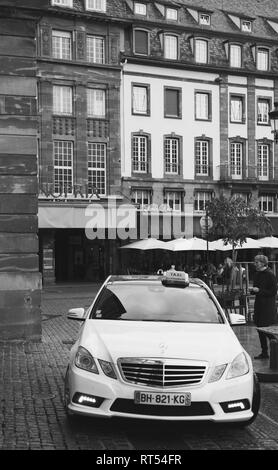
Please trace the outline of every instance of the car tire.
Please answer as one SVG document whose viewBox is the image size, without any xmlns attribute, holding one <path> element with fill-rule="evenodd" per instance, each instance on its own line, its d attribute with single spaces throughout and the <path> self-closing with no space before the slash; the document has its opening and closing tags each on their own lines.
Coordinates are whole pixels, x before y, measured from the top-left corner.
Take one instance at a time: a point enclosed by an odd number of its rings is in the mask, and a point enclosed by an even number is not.
<svg viewBox="0 0 278 470">
<path fill-rule="evenodd" d="M 251 408 L 253 412 L 253 416 L 249 420 L 232 423 L 233 426 L 239 428 L 243 428 L 248 426 L 252 424 L 255 420 L 259 412 L 261 397 L 260 385 L 256 374 L 254 372 L 253 379 L 253 391 L 252 406 Z"/>
</svg>

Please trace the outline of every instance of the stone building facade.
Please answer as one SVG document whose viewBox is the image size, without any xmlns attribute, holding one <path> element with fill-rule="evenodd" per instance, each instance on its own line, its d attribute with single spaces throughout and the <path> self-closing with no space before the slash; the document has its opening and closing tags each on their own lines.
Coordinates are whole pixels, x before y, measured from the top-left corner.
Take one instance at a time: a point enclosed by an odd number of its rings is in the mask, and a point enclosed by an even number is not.
<svg viewBox="0 0 278 470">
<path fill-rule="evenodd" d="M 1 165 L 1 231 L 1 269 L 3 296 L 1 305 L 3 322 L 10 330 L 9 322 L 31 335 L 39 333 L 39 312 L 40 270 L 44 282 L 75 281 L 98 281 L 121 269 L 120 247 L 126 240 L 109 237 L 103 221 L 103 238 L 86 236 L 86 210 L 96 203 L 108 214 L 111 201 L 116 209 L 129 202 L 136 210 L 134 237 L 143 224 L 141 214 L 149 218 L 153 208 L 159 207 L 160 211 L 155 228 L 156 236 L 164 238 L 162 218 L 167 219 L 166 236 L 172 238 L 175 220 L 180 220 L 182 233 L 201 236 L 200 223 L 206 201 L 212 196 L 240 194 L 247 200 L 252 197 L 273 221 L 274 231 L 278 234 L 277 217 L 277 151 L 267 114 L 277 100 L 278 44 L 278 4 L 274 1 L 182 0 L 1 0 L 1 67 L 0 71 Z M 17 285 L 19 310 L 19 319 L 9 312 L 9 290 Z M 147 227 L 144 236 L 152 234 Z"/>
</svg>

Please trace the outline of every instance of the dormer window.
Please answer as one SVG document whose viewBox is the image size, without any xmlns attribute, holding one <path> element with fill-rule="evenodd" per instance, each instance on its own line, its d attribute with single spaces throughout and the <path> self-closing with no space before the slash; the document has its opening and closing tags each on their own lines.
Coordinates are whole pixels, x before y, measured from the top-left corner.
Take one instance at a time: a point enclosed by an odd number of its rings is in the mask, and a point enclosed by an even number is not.
<svg viewBox="0 0 278 470">
<path fill-rule="evenodd" d="M 96 11 L 105 12 L 106 10 L 106 0 L 86 0 L 86 10 L 92 11 Z"/>
<path fill-rule="evenodd" d="M 164 37 L 164 58 L 169 59 L 177 60 L 178 58 L 178 37 L 174 35 L 170 34 L 165 34 Z"/>
<path fill-rule="evenodd" d="M 52 5 L 55 6 L 55 5 L 59 6 L 72 8 L 73 6 L 73 0 L 52 0 Z"/>
<path fill-rule="evenodd" d="M 252 32 L 252 22 L 247 20 L 241 20 L 241 30 L 244 32 Z"/>
<path fill-rule="evenodd" d="M 268 71 L 269 69 L 269 50 L 265 48 L 261 47 L 258 47 L 257 50 L 257 69 L 263 71 Z"/>
<path fill-rule="evenodd" d="M 231 67 L 240 68 L 241 68 L 242 64 L 242 46 L 237 44 L 230 44 L 229 53 L 229 62 Z"/>
<path fill-rule="evenodd" d="M 204 39 L 195 39 L 194 50 L 194 55 L 196 63 L 201 63 L 205 64 L 208 63 L 208 41 Z"/>
<path fill-rule="evenodd" d="M 147 12 L 146 8 L 146 4 L 138 2 L 135 2 L 134 5 L 134 13 L 139 15 L 143 15 L 145 16 Z"/>
<path fill-rule="evenodd" d="M 136 29 L 133 33 L 133 50 L 135 54 L 146 55 L 150 54 L 149 53 L 149 32 L 145 30 L 140 29 Z"/>
<path fill-rule="evenodd" d="M 167 20 L 177 21 L 177 17 L 178 17 L 177 15 L 178 13 L 176 9 L 170 8 L 166 8 L 166 15 L 165 15 Z"/>
<path fill-rule="evenodd" d="M 202 25 L 210 25 L 210 22 L 211 18 L 209 14 L 203 13 L 199 13 L 199 24 Z"/>
</svg>

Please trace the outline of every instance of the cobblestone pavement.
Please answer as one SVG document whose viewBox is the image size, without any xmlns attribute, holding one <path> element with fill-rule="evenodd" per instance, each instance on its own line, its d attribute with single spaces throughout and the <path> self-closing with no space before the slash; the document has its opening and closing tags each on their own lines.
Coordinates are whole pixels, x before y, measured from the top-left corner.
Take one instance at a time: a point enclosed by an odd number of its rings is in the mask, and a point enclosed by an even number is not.
<svg viewBox="0 0 278 470">
<path fill-rule="evenodd" d="M 43 334 L 41 343 L 34 343 L 18 341 L 0 343 L 0 450 L 94 450 L 98 451 L 111 450 L 189 450 L 228 450 L 251 449 L 278 450 L 278 384 L 272 383 L 261 384 L 262 396 L 262 404 L 258 418 L 250 427 L 241 430 L 226 426 L 198 423 L 184 424 L 156 423 L 147 421 L 96 419 L 82 418 L 73 425 L 67 421 L 63 405 L 63 379 L 68 358 L 69 350 L 75 339 L 79 328 L 80 323 L 66 319 L 67 310 L 72 307 L 89 306 L 98 288 L 97 284 L 91 288 L 85 285 L 72 288 L 54 287 L 43 292 L 42 301 L 42 318 Z M 239 338 L 252 357 L 258 350 L 258 339 L 255 327 L 251 325 L 236 327 Z"/>
</svg>

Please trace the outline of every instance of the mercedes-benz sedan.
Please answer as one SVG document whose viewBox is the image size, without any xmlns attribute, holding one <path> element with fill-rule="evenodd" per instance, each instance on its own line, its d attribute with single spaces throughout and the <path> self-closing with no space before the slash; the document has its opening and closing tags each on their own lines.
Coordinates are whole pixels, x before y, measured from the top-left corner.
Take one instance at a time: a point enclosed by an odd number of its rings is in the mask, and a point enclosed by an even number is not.
<svg viewBox="0 0 278 470">
<path fill-rule="evenodd" d="M 65 404 L 68 415 L 76 414 L 105 417 L 127 417 L 160 420 L 207 420 L 217 422 L 233 422 L 245 425 L 250 424 L 258 413 L 260 401 L 260 390 L 249 354 L 244 350 L 216 298 L 206 284 L 201 281 L 188 278 L 186 273 L 175 271 L 169 271 L 160 276 L 111 276 L 105 281 L 92 304 L 86 311 L 82 308 L 76 308 L 69 311 L 68 318 L 83 321 L 77 340 L 71 349 L 69 363 L 65 378 Z"/>
</svg>

